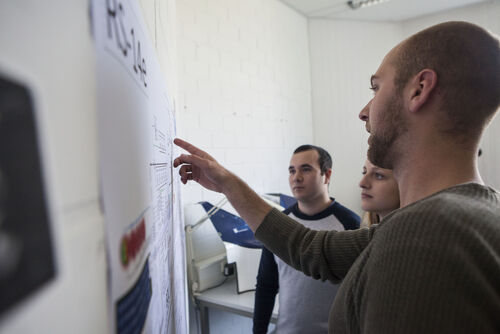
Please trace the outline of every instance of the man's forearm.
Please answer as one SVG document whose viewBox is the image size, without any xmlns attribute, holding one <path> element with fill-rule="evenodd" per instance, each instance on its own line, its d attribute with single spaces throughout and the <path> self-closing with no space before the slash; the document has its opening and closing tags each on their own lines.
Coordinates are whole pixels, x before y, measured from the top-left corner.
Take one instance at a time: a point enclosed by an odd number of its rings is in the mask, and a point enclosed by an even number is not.
<svg viewBox="0 0 500 334">
<path fill-rule="evenodd" d="M 240 215 L 246 222 L 254 232 L 259 226 L 267 214 L 271 211 L 271 207 L 254 192 L 245 182 L 222 166 L 210 155 L 189 143 L 178 138 L 173 141 L 176 145 L 188 151 L 190 155 L 182 154 L 174 160 L 174 167 L 180 167 L 179 172 L 181 176 L 181 180 L 184 184 L 190 180 L 194 180 L 206 188 L 213 191 L 222 192 Z"/>
<path fill-rule="evenodd" d="M 267 214 L 271 211 L 272 207 L 268 204 L 255 192 L 241 179 L 232 173 L 229 173 L 226 182 L 224 182 L 222 191 L 229 201 L 242 218 L 254 232 L 262 222 Z"/>
</svg>

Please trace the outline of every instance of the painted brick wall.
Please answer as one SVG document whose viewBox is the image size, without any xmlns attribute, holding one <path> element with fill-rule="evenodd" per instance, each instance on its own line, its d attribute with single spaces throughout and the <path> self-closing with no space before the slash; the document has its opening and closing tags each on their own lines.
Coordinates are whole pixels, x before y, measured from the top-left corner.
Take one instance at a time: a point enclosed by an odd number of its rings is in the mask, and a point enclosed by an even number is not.
<svg viewBox="0 0 500 334">
<path fill-rule="evenodd" d="M 307 19 L 275 0 L 178 0 L 177 5 L 178 81 L 179 85 L 178 122 L 179 136 L 206 150 L 228 168 L 240 176 L 259 193 L 270 192 L 289 192 L 287 177 L 287 167 L 294 148 L 301 144 L 312 142 L 311 93 Z M 210 314 L 211 331 L 215 333 L 251 333 L 252 319 L 214 310 Z M 204 190 L 195 183 L 183 188 L 183 202 L 187 203 L 206 200 L 216 203 L 222 195 Z M 197 326 L 191 307 L 191 333 L 197 333 Z"/>
<path fill-rule="evenodd" d="M 290 156 L 295 146 L 312 141 L 311 91 L 307 27 L 307 20 L 278 1 L 256 0 L 178 0 L 177 5 L 178 35 L 179 123 L 179 135 L 206 150 L 227 167 L 240 176 L 258 192 L 288 192 L 287 169 Z M 220 195 L 203 190 L 197 185 L 189 185 L 184 188 L 183 199 L 185 203 L 203 200 L 217 201 Z"/>
</svg>

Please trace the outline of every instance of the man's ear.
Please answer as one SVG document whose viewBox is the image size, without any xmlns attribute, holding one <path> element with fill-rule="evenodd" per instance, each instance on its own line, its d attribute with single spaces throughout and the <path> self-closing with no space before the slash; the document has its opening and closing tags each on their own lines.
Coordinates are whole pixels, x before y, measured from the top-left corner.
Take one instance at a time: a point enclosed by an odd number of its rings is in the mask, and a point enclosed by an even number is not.
<svg viewBox="0 0 500 334">
<path fill-rule="evenodd" d="M 325 184 L 329 184 L 332 172 L 332 169 L 330 168 L 326 170 L 324 174 L 325 176 Z"/>
<path fill-rule="evenodd" d="M 419 111 L 422 106 L 428 101 L 434 92 L 436 88 L 438 80 L 437 75 L 435 71 L 430 69 L 423 69 L 413 78 L 410 84 L 410 97 L 409 108 L 410 112 L 415 112 Z"/>
</svg>

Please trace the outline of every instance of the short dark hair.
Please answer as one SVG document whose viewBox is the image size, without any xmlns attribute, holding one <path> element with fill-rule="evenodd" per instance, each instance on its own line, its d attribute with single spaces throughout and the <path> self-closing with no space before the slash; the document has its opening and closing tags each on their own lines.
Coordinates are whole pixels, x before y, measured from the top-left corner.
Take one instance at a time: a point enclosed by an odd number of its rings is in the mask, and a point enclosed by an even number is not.
<svg viewBox="0 0 500 334">
<path fill-rule="evenodd" d="M 292 153 L 294 154 L 306 151 L 313 150 L 317 151 L 319 156 L 318 161 L 320 167 L 321 173 L 322 174 L 324 174 L 327 170 L 332 168 L 332 159 L 330 154 L 324 149 L 315 145 L 305 144 L 306 145 L 302 145 L 295 149 L 296 150 Z"/>
<path fill-rule="evenodd" d="M 461 134 L 467 136 L 472 133 L 478 133 L 492 118 L 500 105 L 500 46 L 498 38 L 479 26 L 466 22 L 445 22 L 426 29 L 410 37 L 402 43 L 395 60 L 395 65 L 397 73 L 395 80 L 396 86 L 400 91 L 408 82 L 410 78 L 425 68 L 433 69 L 438 75 L 438 87 L 443 100 L 442 108 L 448 118 L 448 122 L 443 122 L 445 132 L 456 135 Z"/>
</svg>

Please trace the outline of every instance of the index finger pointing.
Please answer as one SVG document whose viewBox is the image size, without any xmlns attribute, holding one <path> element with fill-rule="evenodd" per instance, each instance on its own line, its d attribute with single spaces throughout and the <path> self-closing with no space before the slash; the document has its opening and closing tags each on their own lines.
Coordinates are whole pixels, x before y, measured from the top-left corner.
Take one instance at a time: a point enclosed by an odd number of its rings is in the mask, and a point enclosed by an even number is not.
<svg viewBox="0 0 500 334">
<path fill-rule="evenodd" d="M 174 138 L 174 144 L 184 149 L 190 153 L 190 154 L 195 155 L 206 158 L 210 157 L 208 154 L 190 143 L 178 138 Z"/>
</svg>

